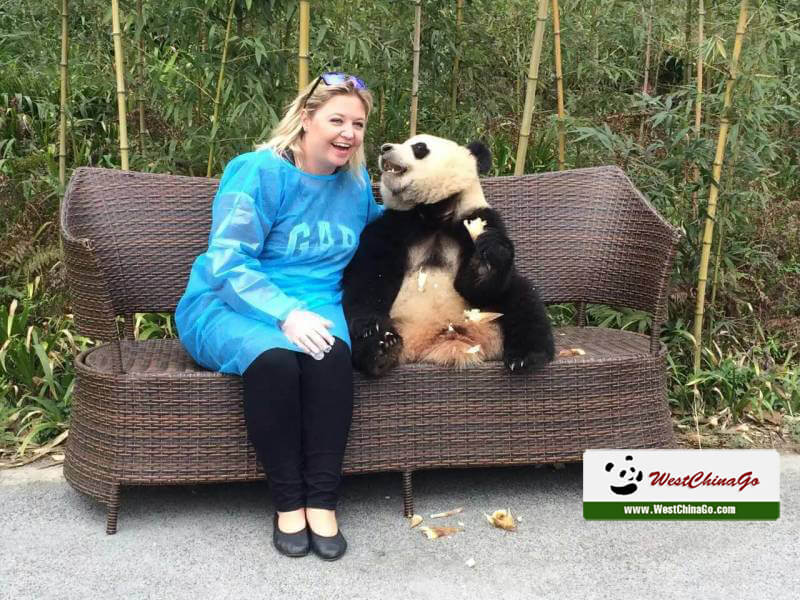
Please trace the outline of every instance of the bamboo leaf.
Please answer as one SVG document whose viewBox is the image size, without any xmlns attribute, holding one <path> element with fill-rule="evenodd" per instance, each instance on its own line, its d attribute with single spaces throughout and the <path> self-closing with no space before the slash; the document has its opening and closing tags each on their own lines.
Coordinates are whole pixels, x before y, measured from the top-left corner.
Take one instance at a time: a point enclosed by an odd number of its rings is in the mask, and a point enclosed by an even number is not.
<svg viewBox="0 0 800 600">
<path fill-rule="evenodd" d="M 720 38 L 716 38 L 716 49 L 717 51 L 722 57 L 723 58 L 727 60 L 727 55 L 723 42 Z"/>
<path fill-rule="evenodd" d="M 327 23 L 319 27 L 313 44 L 313 48 L 319 48 L 322 44 L 328 31 L 329 27 Z"/>
<path fill-rule="evenodd" d="M 358 41 L 362 56 L 367 64 L 371 63 L 369 49 L 364 39 L 359 37 Z"/>
<path fill-rule="evenodd" d="M 7 338 L 11 338 L 11 332 L 15 314 L 18 304 L 16 297 L 11 303 L 9 309 L 7 324 Z"/>
<path fill-rule="evenodd" d="M 66 416 L 61 408 L 52 400 L 46 397 L 40 396 L 36 396 L 31 399 L 41 406 L 49 417 L 59 422 L 63 422 Z"/>
<path fill-rule="evenodd" d="M 33 345 L 33 346 L 37 356 L 44 371 L 45 376 L 48 380 L 52 380 L 52 367 L 49 359 L 41 343 L 37 343 Z"/>
<path fill-rule="evenodd" d="M 26 436 L 23 439 L 18 452 L 21 455 L 23 455 L 29 444 L 33 442 L 34 438 L 39 434 L 43 432 L 55 429 L 56 430 L 61 429 L 58 425 L 52 422 L 42 422 L 33 426 Z"/>
</svg>

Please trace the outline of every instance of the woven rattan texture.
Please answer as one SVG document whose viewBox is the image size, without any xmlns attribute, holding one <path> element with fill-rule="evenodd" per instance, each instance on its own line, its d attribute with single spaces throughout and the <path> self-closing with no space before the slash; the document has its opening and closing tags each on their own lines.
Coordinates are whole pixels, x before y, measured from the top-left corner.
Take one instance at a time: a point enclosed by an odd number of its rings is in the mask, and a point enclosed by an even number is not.
<svg viewBox="0 0 800 600">
<path fill-rule="evenodd" d="M 515 244 L 519 271 L 533 280 L 546 302 L 587 301 L 640 309 L 655 313 L 664 302 L 665 275 L 670 271 L 672 250 L 679 233 L 662 220 L 618 167 L 599 167 L 544 174 L 484 179 L 483 185 L 488 201 L 501 212 Z M 109 339 L 95 334 L 111 303 L 117 316 L 137 312 L 173 311 L 183 291 L 194 259 L 207 248 L 212 202 L 218 180 L 90 168 L 76 169 L 63 204 L 62 230 L 74 256 L 78 240 L 88 239 L 103 273 L 99 279 L 89 266 L 69 270 L 72 288 L 80 295 L 75 303 L 76 323 L 83 333 Z"/>
<path fill-rule="evenodd" d="M 193 260 L 207 248 L 211 219 L 211 203 L 219 183 L 216 179 L 130 172 L 92 168 L 80 168 L 75 171 L 64 199 L 62 211 L 62 231 L 66 239 L 89 239 L 102 271 L 101 278 L 107 289 L 117 315 L 136 312 L 173 311 L 185 287 Z M 76 305 L 76 316 L 85 304 Z"/>
<path fill-rule="evenodd" d="M 648 337 L 610 329 L 568 327 L 555 330 L 558 348 L 583 348 L 585 355 L 559 359 L 534 378 L 510 374 L 497 362 L 460 372 L 447 371 L 430 365 L 408 365 L 381 380 L 368 380 L 356 375 L 354 416 L 345 459 L 346 473 L 448 466 L 496 465 L 579 460 L 584 449 L 611 443 L 627 447 L 668 446 L 671 434 L 663 395 L 665 368 L 663 350 L 657 357 L 650 354 Z M 122 342 L 127 375 L 111 374 L 114 349 L 110 344 L 83 353 L 76 362 L 80 382 L 77 438 L 84 442 L 70 450 L 82 454 L 81 462 L 89 465 L 102 463 L 101 456 L 113 457 L 115 477 L 122 483 L 164 483 L 251 479 L 260 475 L 245 433 L 240 378 L 198 368 L 176 340 L 153 340 L 144 342 Z"/>
<path fill-rule="evenodd" d="M 642 309 L 654 314 L 652 336 L 606 329 L 568 327 L 555 331 L 558 348 L 583 348 L 585 355 L 559 359 L 535 375 L 508 373 L 499 362 L 457 373 L 429 365 L 405 365 L 381 380 L 366 380 L 356 373 L 353 423 L 345 456 L 344 472 L 403 471 L 404 511 L 412 512 L 411 471 L 426 468 L 508 465 L 580 460 L 584 449 L 599 447 L 646 448 L 674 445 L 666 397 L 666 352 L 657 335 L 666 309 L 666 287 L 679 234 L 664 222 L 618 168 L 605 167 L 539 175 L 485 179 L 483 185 L 490 203 L 502 213 L 516 246 L 518 268 L 535 282 L 546 301 L 599 302 Z M 241 378 L 204 370 L 193 362 L 176 340 L 133 341 L 130 315 L 135 312 L 172 311 L 184 289 L 193 260 L 207 245 L 216 180 L 82 168 L 75 170 L 62 206 L 61 229 L 75 321 L 80 333 L 111 343 L 86 351 L 76 358 L 76 381 L 64 473 L 75 488 L 108 504 L 107 532 L 115 532 L 121 485 L 233 481 L 263 477 L 247 437 L 242 410 Z M 125 338 L 120 342 L 115 318 L 125 314 Z"/>
<path fill-rule="evenodd" d="M 679 233 L 657 214 L 620 169 L 612 166 L 514 177 L 489 178 L 483 181 L 484 192 L 490 204 L 501 212 L 517 251 L 517 268 L 532 280 L 546 302 L 584 301 L 633 308 L 655 313 L 660 301 L 662 269 L 664 257 L 670 254 Z"/>
</svg>

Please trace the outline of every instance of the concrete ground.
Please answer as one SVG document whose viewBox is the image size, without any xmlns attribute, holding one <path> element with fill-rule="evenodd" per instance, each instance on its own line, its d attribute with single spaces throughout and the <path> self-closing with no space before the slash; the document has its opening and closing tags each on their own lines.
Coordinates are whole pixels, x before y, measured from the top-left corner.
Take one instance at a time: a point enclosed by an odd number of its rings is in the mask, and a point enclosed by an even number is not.
<svg viewBox="0 0 800 600">
<path fill-rule="evenodd" d="M 797 598 L 800 567 L 800 455 L 781 455 L 781 519 L 767 522 L 681 521 L 584 521 L 582 514 L 582 472 L 579 463 L 562 469 L 512 468 L 426 471 L 414 474 L 416 512 L 426 517 L 424 524 L 463 525 L 464 530 L 450 537 L 430 541 L 403 518 L 399 473 L 345 477 L 339 508 L 339 524 L 349 543 L 347 555 L 329 564 L 312 555 L 295 560 L 278 555 L 271 545 L 271 503 L 264 483 L 123 489 L 118 534 L 105 535 L 105 507 L 73 490 L 64 480 L 60 466 L 42 469 L 34 466 L 0 472 L 0 599 L 16 599 L 260 598 L 435 599 L 466 598 L 473 600 L 556 598 L 677 599 Z M 515 533 L 491 528 L 482 514 L 508 507 L 523 520 Z M 463 506 L 462 514 L 444 519 L 430 519 L 429 514 Z"/>
</svg>

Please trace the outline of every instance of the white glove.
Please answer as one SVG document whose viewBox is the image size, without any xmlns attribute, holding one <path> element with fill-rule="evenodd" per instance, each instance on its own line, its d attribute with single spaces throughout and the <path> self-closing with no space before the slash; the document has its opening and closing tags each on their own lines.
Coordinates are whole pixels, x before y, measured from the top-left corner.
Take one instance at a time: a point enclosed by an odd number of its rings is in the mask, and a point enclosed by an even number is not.
<svg viewBox="0 0 800 600">
<path fill-rule="evenodd" d="M 324 359 L 324 354 L 330 350 L 334 343 L 334 339 L 328 330 L 333 326 L 332 322 L 313 312 L 294 308 L 288 315 L 285 320 L 279 323 L 281 328 L 287 339 L 318 360 Z"/>
</svg>

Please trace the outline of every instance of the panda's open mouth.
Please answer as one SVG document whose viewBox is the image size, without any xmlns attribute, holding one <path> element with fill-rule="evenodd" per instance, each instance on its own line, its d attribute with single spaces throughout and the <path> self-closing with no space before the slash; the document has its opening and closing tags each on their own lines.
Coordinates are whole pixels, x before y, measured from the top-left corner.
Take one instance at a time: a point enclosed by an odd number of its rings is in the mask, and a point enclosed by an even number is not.
<svg viewBox="0 0 800 600">
<path fill-rule="evenodd" d="M 379 159 L 379 167 L 383 173 L 390 173 L 396 175 L 400 175 L 406 172 L 408 169 L 381 157 Z"/>
</svg>

